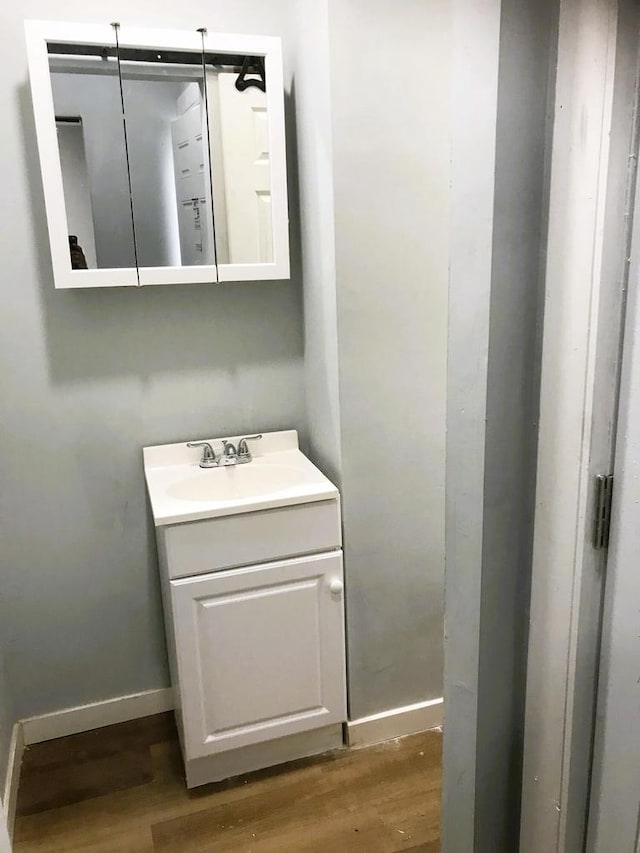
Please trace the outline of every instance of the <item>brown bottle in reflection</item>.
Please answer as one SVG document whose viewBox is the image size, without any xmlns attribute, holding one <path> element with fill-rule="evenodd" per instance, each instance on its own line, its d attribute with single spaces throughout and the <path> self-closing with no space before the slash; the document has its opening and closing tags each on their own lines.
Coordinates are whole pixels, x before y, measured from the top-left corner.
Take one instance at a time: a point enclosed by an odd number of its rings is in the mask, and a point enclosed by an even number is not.
<svg viewBox="0 0 640 853">
<path fill-rule="evenodd" d="M 71 265 L 73 270 L 86 269 L 88 268 L 85 256 L 83 250 L 79 245 L 77 236 L 73 235 L 69 235 L 69 244 L 71 260 Z"/>
</svg>

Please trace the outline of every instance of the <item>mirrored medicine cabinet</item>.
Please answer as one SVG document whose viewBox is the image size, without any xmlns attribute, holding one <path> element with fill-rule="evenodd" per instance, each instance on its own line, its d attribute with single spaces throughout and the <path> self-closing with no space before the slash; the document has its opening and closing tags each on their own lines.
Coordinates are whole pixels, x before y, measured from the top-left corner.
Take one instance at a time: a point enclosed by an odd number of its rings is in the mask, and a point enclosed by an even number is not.
<svg viewBox="0 0 640 853">
<path fill-rule="evenodd" d="M 124 25 L 90 25 L 29 21 L 25 24 L 34 113 L 55 283 L 57 288 L 124 286 L 279 279 L 289 278 L 289 256 L 282 56 L 280 39 L 271 37 L 130 28 Z"/>
</svg>

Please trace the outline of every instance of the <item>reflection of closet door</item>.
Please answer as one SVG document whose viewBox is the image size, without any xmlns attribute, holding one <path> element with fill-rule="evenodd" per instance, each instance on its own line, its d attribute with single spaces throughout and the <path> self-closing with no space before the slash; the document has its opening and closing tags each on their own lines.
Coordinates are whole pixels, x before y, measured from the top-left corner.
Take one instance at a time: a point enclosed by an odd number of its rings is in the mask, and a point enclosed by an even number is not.
<svg viewBox="0 0 640 853">
<path fill-rule="evenodd" d="M 181 262 L 183 266 L 210 264 L 214 262 L 210 236 L 210 206 L 207 189 L 209 175 L 204 156 L 206 148 L 203 144 L 203 126 L 201 109 L 199 103 L 171 122 L 171 129 L 178 215 Z"/>
<path fill-rule="evenodd" d="M 230 264 L 273 263 L 273 240 L 271 194 L 271 172 L 266 94 L 253 86 L 240 93 L 235 86 L 236 74 L 222 73 L 218 75 L 220 123 L 223 152 L 227 226 Z"/>
<path fill-rule="evenodd" d="M 56 126 L 63 182 L 65 204 L 69 234 L 77 237 L 79 245 L 82 249 L 89 269 L 97 269 L 97 260 L 89 177 L 86 158 L 83 126 L 81 118 L 56 118 Z"/>
</svg>

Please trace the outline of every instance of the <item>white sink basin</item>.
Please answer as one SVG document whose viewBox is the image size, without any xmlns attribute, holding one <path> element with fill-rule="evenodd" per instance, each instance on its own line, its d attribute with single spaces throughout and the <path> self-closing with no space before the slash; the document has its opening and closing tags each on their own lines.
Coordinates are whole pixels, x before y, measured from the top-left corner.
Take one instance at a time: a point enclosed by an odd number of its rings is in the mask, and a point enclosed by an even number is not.
<svg viewBox="0 0 640 853">
<path fill-rule="evenodd" d="M 247 464 L 208 469 L 200 469 L 201 448 L 188 446 L 187 442 L 144 448 L 144 470 L 155 526 L 161 526 L 337 498 L 339 490 L 299 450 L 297 433 L 293 431 L 263 433 L 262 439 L 252 444 L 253 459 Z M 219 454 L 223 439 L 219 438 L 207 439 Z M 240 438 L 236 436 L 226 438 L 236 446 Z"/>
<path fill-rule="evenodd" d="M 305 480 L 304 473 L 298 468 L 288 465 L 271 464 L 265 465 L 254 461 L 247 464 L 211 469 L 202 469 L 197 473 L 171 484 L 167 488 L 167 495 L 178 500 L 202 502 L 206 501 L 227 502 L 279 493 L 300 485 Z"/>
</svg>

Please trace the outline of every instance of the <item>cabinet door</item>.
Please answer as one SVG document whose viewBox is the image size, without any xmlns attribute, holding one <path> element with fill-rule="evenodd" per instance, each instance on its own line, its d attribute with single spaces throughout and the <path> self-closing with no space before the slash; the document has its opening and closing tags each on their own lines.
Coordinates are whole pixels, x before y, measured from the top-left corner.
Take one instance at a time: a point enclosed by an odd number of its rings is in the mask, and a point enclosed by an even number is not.
<svg viewBox="0 0 640 853">
<path fill-rule="evenodd" d="M 342 552 L 325 554 L 223 572 L 171 582 L 178 665 L 187 757 L 196 758 L 329 725 L 346 720 L 346 703 Z"/>
</svg>

